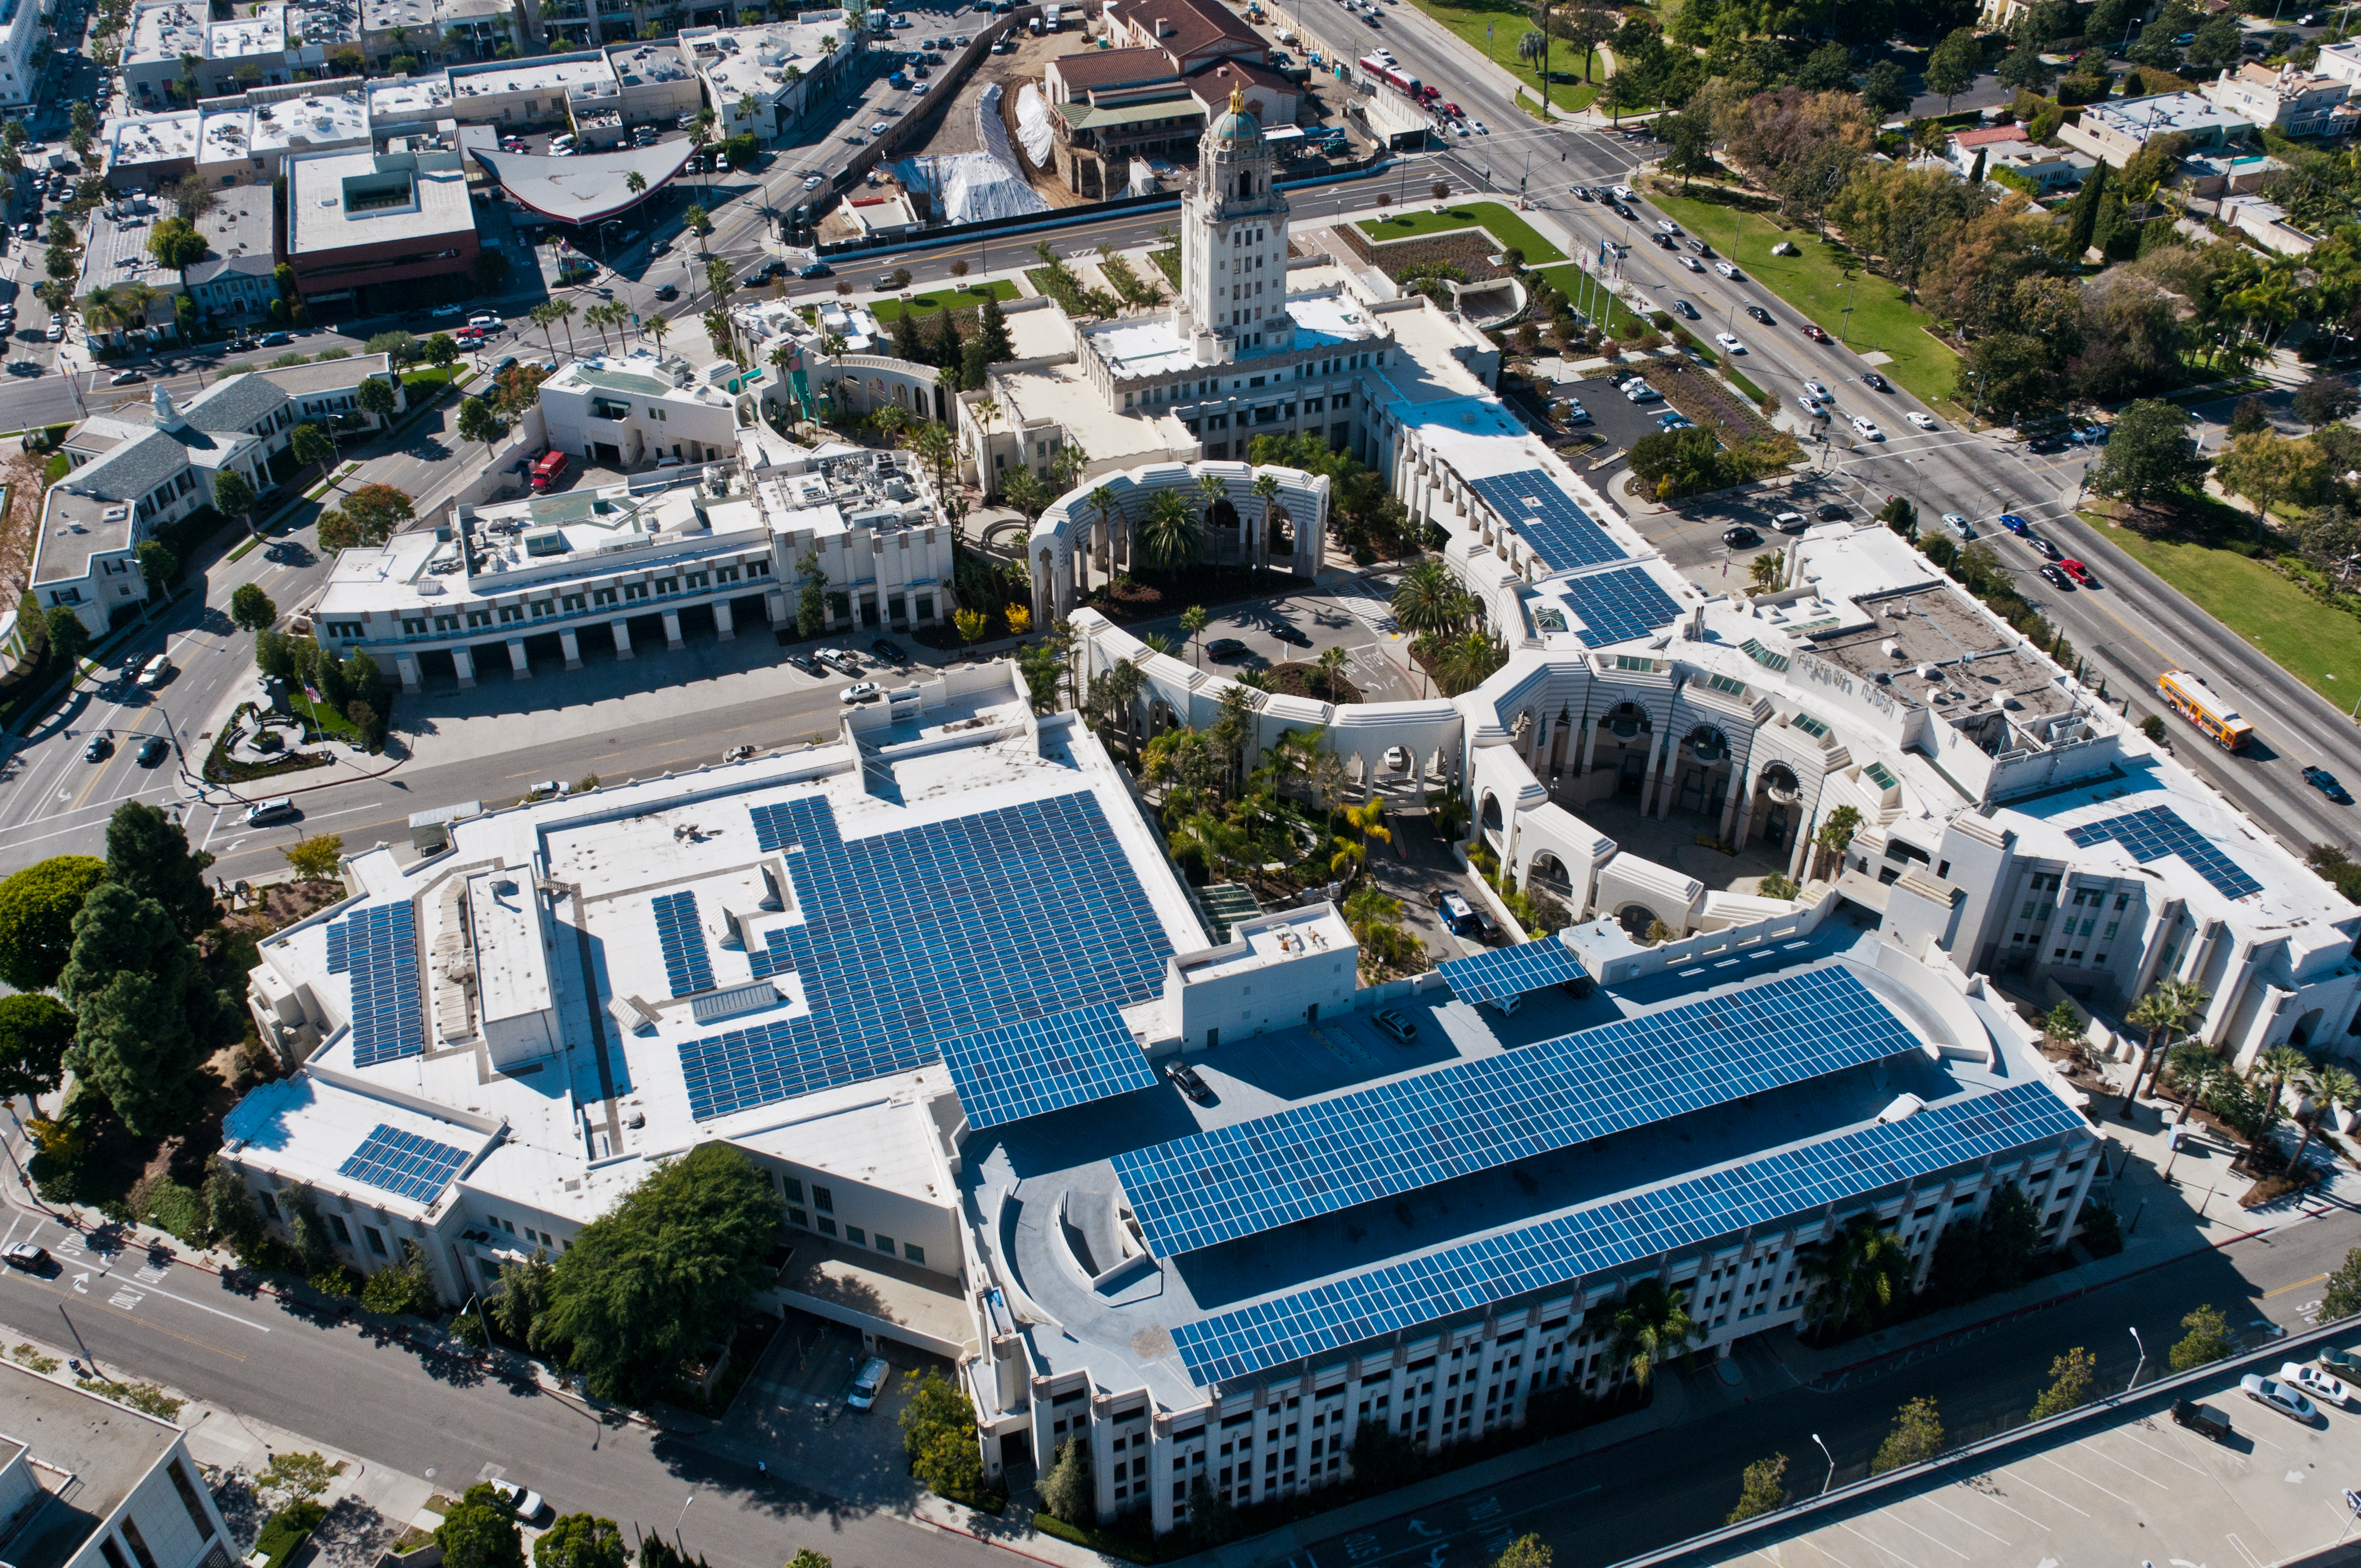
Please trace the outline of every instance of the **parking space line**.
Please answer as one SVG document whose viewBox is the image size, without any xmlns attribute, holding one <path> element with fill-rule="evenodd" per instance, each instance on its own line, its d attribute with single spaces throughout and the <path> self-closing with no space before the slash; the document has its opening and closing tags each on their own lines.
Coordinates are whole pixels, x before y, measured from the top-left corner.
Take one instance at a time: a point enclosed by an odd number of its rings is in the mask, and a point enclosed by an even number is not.
<svg viewBox="0 0 2361 1568">
<path fill-rule="evenodd" d="M 1993 1494 L 1981 1491 L 1966 1480 L 1956 1484 L 1986 1502 L 2001 1508 L 2041 1530 L 2048 1530 L 2053 1528 L 2046 1522 L 2026 1514 L 2008 1504 Z"/>
<path fill-rule="evenodd" d="M 2096 1445 L 2095 1439 L 2078 1445 L 2099 1457 L 2118 1464 L 2147 1483 L 2157 1486 L 2161 1489 L 2170 1490 L 2167 1484 L 2149 1475 L 2136 1467 L 2106 1453 Z"/>
<path fill-rule="evenodd" d="M 2211 1474 L 2202 1467 L 2192 1464 L 2156 1445 L 2146 1442 L 2126 1431 L 2120 1433 L 2129 1441 L 2202 1475 L 2207 1475 Z"/>
<path fill-rule="evenodd" d="M 2070 1469 L 2047 1453 L 2035 1456 L 2103 1492 L 2106 1495 L 2127 1507 L 2136 1507 L 2126 1498 L 2100 1485 L 2087 1476 Z M 2078 1442 L 2075 1447 L 2083 1448 L 2089 1445 Z"/>
<path fill-rule="evenodd" d="M 2086 1519 L 2093 1516 L 2026 1478 L 2004 1470 L 1994 1473 L 2008 1475 L 2015 1480 Z"/>
<path fill-rule="evenodd" d="M 1912 1568 L 1920 1568 L 1913 1560 L 1895 1552 L 1858 1530 L 1848 1521 L 1839 1520 L 1839 1526 L 1848 1533 Z"/>
<path fill-rule="evenodd" d="M 1931 1497 L 1927 1497 L 1925 1501 L 1963 1524 L 2004 1544 L 2011 1544 L 2007 1539 L 1975 1524 L 1971 1520 L 1938 1502 Z"/>
<path fill-rule="evenodd" d="M 1937 1537 L 1929 1534 L 1910 1522 L 1898 1509 L 1889 1510 L 1888 1517 L 1903 1526 L 1962 1560 L 1966 1560 L 1967 1554 Z"/>
</svg>

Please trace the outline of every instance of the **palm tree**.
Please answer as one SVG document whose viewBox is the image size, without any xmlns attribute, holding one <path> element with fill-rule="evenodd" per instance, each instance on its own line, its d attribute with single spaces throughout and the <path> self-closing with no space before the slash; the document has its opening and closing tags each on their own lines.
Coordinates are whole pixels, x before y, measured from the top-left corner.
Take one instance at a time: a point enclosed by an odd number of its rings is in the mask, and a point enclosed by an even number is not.
<svg viewBox="0 0 2361 1568">
<path fill-rule="evenodd" d="M 1470 608 L 1470 600 L 1441 561 L 1428 560 L 1417 563 L 1405 572 L 1391 596 L 1390 604 L 1398 622 L 1414 633 L 1448 635 L 1461 630 Z"/>
<path fill-rule="evenodd" d="M 121 318 L 126 323 L 146 329 L 150 310 L 159 297 L 159 291 L 153 286 L 140 280 L 132 280 L 115 286 L 115 293 L 122 311 Z"/>
<path fill-rule="evenodd" d="M 2147 1071 L 2152 1059 L 2157 1059 L 2158 1071 L 2162 1063 L 2156 1056 L 2158 1046 L 2180 1030 L 2211 1001 L 2209 993 L 2194 983 L 2169 977 L 2157 981 L 2125 1014 L 2126 1022 L 2147 1032 L 2142 1051 L 2117 1115 L 2128 1119 L 2133 1100 L 2140 1091 L 2142 1075 Z"/>
<path fill-rule="evenodd" d="M 566 325 L 568 334 L 568 356 L 573 356 L 576 351 L 572 337 L 570 322 L 577 311 L 572 300 L 555 300 L 548 302 L 555 321 Z"/>
<path fill-rule="evenodd" d="M 1101 535 L 1110 564 L 1115 560 L 1115 520 L 1118 508 L 1115 495 L 1108 486 L 1101 485 L 1093 488 L 1088 499 L 1099 514 Z"/>
<path fill-rule="evenodd" d="M 1339 700 L 1338 686 L 1349 656 L 1342 647 L 1331 647 L 1321 653 L 1315 662 L 1315 666 L 1323 681 L 1327 698 L 1332 703 Z"/>
<path fill-rule="evenodd" d="M 2195 1040 L 2183 1039 L 2170 1046 L 2162 1070 L 2169 1072 L 2186 1097 L 2174 1124 L 2185 1123 L 2197 1104 L 2230 1072 L 2229 1065 L 2211 1047 Z"/>
<path fill-rule="evenodd" d="M 1698 1326 L 1686 1310 L 1686 1293 L 1677 1289 L 1667 1290 L 1661 1282 L 1651 1279 L 1633 1286 L 1611 1319 L 1612 1359 L 1625 1367 L 1642 1388 L 1648 1387 L 1657 1368 L 1666 1360 L 1683 1354 L 1699 1333 Z"/>
<path fill-rule="evenodd" d="M 555 301 L 546 301 L 531 308 L 529 320 L 544 328 L 545 342 L 553 357 L 555 357 L 554 327 L 558 318 L 559 303 Z"/>
<path fill-rule="evenodd" d="M 2291 1082 L 2300 1083 L 2311 1074 L 2313 1065 L 2310 1057 L 2300 1048 L 2289 1044 L 2282 1044 L 2262 1052 L 2255 1063 L 2254 1070 L 2269 1083 L 2269 1103 L 2276 1108 L 2282 1104 L 2285 1089 Z"/>
<path fill-rule="evenodd" d="M 647 187 L 647 182 L 643 175 L 634 169 L 627 174 L 626 181 L 627 191 L 633 195 L 643 193 Z"/>
<path fill-rule="evenodd" d="M 1177 489 L 1158 490 L 1137 527 L 1137 552 L 1142 559 L 1174 575 L 1197 557 L 1202 543 L 1202 523 L 1200 515 Z"/>
<path fill-rule="evenodd" d="M 1251 564 L 1259 568 L 1267 568 L 1268 564 L 1268 542 L 1273 516 L 1280 491 L 1280 486 L 1275 476 L 1265 471 L 1257 474 L 1250 488 L 1251 493 L 1264 504 L 1260 527 L 1248 555 Z"/>
<path fill-rule="evenodd" d="M 654 314 L 647 318 L 644 331 L 655 340 L 657 355 L 661 357 L 663 351 L 663 342 L 669 330 L 669 319 L 660 314 Z"/>
<path fill-rule="evenodd" d="M 2361 1083 L 2351 1072 L 2332 1064 L 2324 1064 L 2313 1069 L 2305 1087 L 2314 1102 L 2313 1113 L 2289 1167 L 2291 1177 L 2299 1173 L 2310 1145 L 2334 1104 L 2352 1105 L 2361 1101 Z"/>
<path fill-rule="evenodd" d="M 122 318 L 121 306 L 110 286 L 101 285 L 92 290 L 82 302 L 82 313 L 87 332 L 99 333 L 119 323 Z"/>
<path fill-rule="evenodd" d="M 1893 1303 L 1898 1286 L 1906 1283 L 1913 1266 L 1897 1233 L 1880 1230 L 1870 1219 L 1858 1219 L 1802 1258 L 1804 1272 L 1814 1282 L 1808 1291 L 1808 1312 L 1814 1319 L 1840 1332 L 1850 1329 L 1864 1331 L 1873 1326 L 1879 1313 Z"/>
<path fill-rule="evenodd" d="M 1202 496 L 1207 534 L 1211 532 L 1213 510 L 1216 503 L 1224 499 L 1226 494 L 1226 486 L 1220 477 L 1209 472 L 1197 475 L 1197 485 Z"/>
<path fill-rule="evenodd" d="M 1434 678 L 1446 696 L 1458 696 L 1479 685 L 1507 662 L 1507 648 L 1488 631 L 1476 630 L 1455 638 L 1442 649 L 1434 659 Z"/>
<path fill-rule="evenodd" d="M 994 425 L 1001 415 L 1002 410 L 996 400 L 987 396 L 970 405 L 971 411 L 981 431 L 988 437 Z M 835 352 L 841 353 L 841 346 Z M 1095 492 L 1093 499 L 1095 504 Z"/>
<path fill-rule="evenodd" d="M 1180 619 L 1180 627 L 1193 648 L 1199 636 L 1209 622 L 1209 613 L 1201 606 L 1191 606 L 1183 611 Z M 1194 662 L 1202 668 L 1202 652 L 1195 655 Z"/>
</svg>

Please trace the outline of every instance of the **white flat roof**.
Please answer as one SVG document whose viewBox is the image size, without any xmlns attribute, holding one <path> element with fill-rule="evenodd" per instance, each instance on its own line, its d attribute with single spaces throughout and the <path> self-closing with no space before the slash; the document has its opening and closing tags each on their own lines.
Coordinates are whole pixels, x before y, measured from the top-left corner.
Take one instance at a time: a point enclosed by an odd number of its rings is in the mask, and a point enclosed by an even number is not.
<svg viewBox="0 0 2361 1568">
<path fill-rule="evenodd" d="M 250 136 L 256 152 L 368 141 L 370 132 L 368 104 L 357 90 L 332 95 L 313 95 L 258 104 L 251 112 Z"/>
<path fill-rule="evenodd" d="M 432 77 L 406 78 L 371 82 L 368 89 L 368 111 L 374 120 L 397 121 L 430 117 L 451 104 L 454 98 L 446 80 L 439 74 Z"/>
<path fill-rule="evenodd" d="M 122 117 L 107 121 L 105 135 L 110 148 L 109 166 L 126 167 L 195 159 L 199 134 L 199 114 L 193 109 L 169 114 Z"/>
<path fill-rule="evenodd" d="M 572 55 L 531 61 L 512 61 L 452 69 L 448 75 L 454 97 L 461 99 L 490 93 L 546 92 L 599 81 L 613 85 L 617 79 L 611 63 L 603 50 L 585 56 Z"/>
<path fill-rule="evenodd" d="M 290 252 L 301 256 L 367 245 L 423 240 L 436 235 L 471 233 L 476 225 L 464 175 L 456 156 L 375 155 L 365 149 L 295 156 L 287 160 Z M 401 204 L 351 212 L 345 203 L 345 182 L 384 174 L 389 177 L 398 173 L 410 177 L 410 200 Z"/>
<path fill-rule="evenodd" d="M 210 25 L 206 30 L 207 48 L 212 60 L 230 60 L 268 54 L 283 56 L 287 43 L 284 5 L 263 5 L 254 8 L 256 14 Z"/>
</svg>

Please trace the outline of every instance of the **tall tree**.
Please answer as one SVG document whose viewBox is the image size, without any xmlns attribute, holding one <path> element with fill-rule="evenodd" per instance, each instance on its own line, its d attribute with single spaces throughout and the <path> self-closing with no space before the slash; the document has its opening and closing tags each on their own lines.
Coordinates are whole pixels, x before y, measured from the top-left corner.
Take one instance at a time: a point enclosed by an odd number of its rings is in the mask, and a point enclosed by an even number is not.
<svg viewBox="0 0 2361 1568">
<path fill-rule="evenodd" d="M 533 1559 L 536 1568 L 627 1568 L 628 1551 L 615 1520 L 585 1512 L 558 1517 L 534 1544 Z"/>
<path fill-rule="evenodd" d="M 748 1302 L 769 1279 L 766 1261 L 779 1211 L 774 1194 L 747 1157 L 730 1146 L 711 1143 L 663 1165 L 637 1186 L 609 1213 L 585 1226 L 557 1261 L 547 1320 L 553 1341 L 569 1347 L 569 1365 L 585 1374 L 590 1392 L 602 1398 L 635 1399 L 659 1393 L 677 1379 L 692 1356 L 731 1337 Z"/>
<path fill-rule="evenodd" d="M 2118 1114 L 2127 1116 L 2134 1098 L 2140 1091 L 2141 1080 L 2153 1063 L 2160 1064 L 2158 1047 L 2170 1047 L 2171 1036 L 2182 1031 L 2211 1000 L 2209 993 L 2194 982 L 2169 976 L 2156 981 L 2127 1013 L 2125 1020 L 2146 1033 L 2141 1051 Z"/>
<path fill-rule="evenodd" d="M 435 1543 L 442 1548 L 445 1568 L 526 1568 L 522 1538 L 511 1504 L 488 1483 L 476 1483 L 446 1513 L 434 1532 Z"/>
<path fill-rule="evenodd" d="M 1962 27 L 1950 33 L 1930 52 L 1921 77 L 1927 92 L 1943 93 L 1947 115 L 1953 99 L 1972 85 L 1982 64 L 1982 48 L 1972 27 Z"/>
<path fill-rule="evenodd" d="M 2188 433 L 2186 414 L 2173 404 L 2152 399 L 2135 401 L 2116 418 L 2100 463 L 2092 470 L 2091 488 L 2095 493 L 2121 500 L 2136 510 L 2190 492 L 2201 482 L 2210 465 L 2196 454 Z"/>
<path fill-rule="evenodd" d="M 0 1101 L 9 1102 L 53 1091 L 60 1082 L 65 1055 L 74 1038 L 75 1024 L 73 1014 L 50 995 L 36 993 L 16 993 L 0 998 Z"/>
<path fill-rule="evenodd" d="M 2102 161 L 2093 170 L 2070 205 L 2065 223 L 2066 235 L 2061 249 L 2069 264 L 2079 264 L 2092 242 L 2101 204 L 2108 185 L 2109 165 Z"/>
<path fill-rule="evenodd" d="M 1879 1474 L 1932 1459 L 1943 1451 L 1944 1434 L 1936 1400 L 1926 1396 L 1913 1399 L 1900 1409 L 1889 1435 L 1881 1446 L 1871 1466 L 1872 1474 Z"/>
<path fill-rule="evenodd" d="M 1701 1329 L 1686 1310 L 1686 1293 L 1678 1289 L 1668 1290 L 1658 1281 L 1650 1278 L 1630 1288 L 1610 1320 L 1612 1359 L 1644 1388 L 1664 1363 L 1684 1353 Z"/>
<path fill-rule="evenodd" d="M 164 908 L 183 938 L 192 939 L 214 921 L 214 894 L 203 874 L 214 861 L 210 852 L 191 850 L 184 828 L 163 810 L 134 800 L 119 806 L 110 818 L 105 834 L 107 876 L 139 898 L 153 898 Z"/>
<path fill-rule="evenodd" d="M 194 947 L 180 934 L 164 906 L 110 880 L 94 889 L 73 921 L 74 949 L 59 981 L 60 993 L 78 1016 L 77 1040 L 67 1059 L 78 1077 L 100 1090 L 126 1128 L 143 1138 L 170 1131 L 194 1102 L 190 1078 L 208 1050 L 225 1003 L 206 982 Z"/>
<path fill-rule="evenodd" d="M 54 986 L 70 956 L 73 939 L 71 924 L 91 891 L 106 878 L 105 862 L 93 856 L 54 856 L 0 881 L 0 980 L 18 992 L 37 992 Z"/>
</svg>

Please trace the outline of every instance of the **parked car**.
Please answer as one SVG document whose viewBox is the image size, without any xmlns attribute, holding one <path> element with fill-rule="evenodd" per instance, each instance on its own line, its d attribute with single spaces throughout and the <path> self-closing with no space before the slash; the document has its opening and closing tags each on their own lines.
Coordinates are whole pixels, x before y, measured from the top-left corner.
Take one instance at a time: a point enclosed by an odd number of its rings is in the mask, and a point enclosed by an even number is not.
<svg viewBox="0 0 2361 1568">
<path fill-rule="evenodd" d="M 2315 1352 L 2313 1358 L 2318 1365 L 2348 1382 L 2361 1385 L 2361 1358 L 2337 1347 L 2322 1347 Z"/>
<path fill-rule="evenodd" d="M 1772 525 L 1782 533 L 1800 533 L 1809 526 L 1807 520 L 1799 512 L 1790 510 L 1775 514 Z"/>
<path fill-rule="evenodd" d="M 1752 548 L 1761 543 L 1761 534 L 1751 525 L 1738 524 L 1726 529 L 1721 535 L 1722 542 L 1728 546 L 1735 548 Z"/>
<path fill-rule="evenodd" d="M 828 672 L 819 663 L 808 656 L 800 654 L 788 654 L 785 661 L 800 672 L 814 677 L 825 677 Z"/>
<path fill-rule="evenodd" d="M 1574 425 L 1587 425 L 1592 422 L 1592 419 L 1584 406 L 1578 400 L 1567 399 L 1560 404 L 1560 416 L 1566 423 Z"/>
<path fill-rule="evenodd" d="M 1400 1044 L 1407 1046 L 1414 1042 L 1418 1032 L 1415 1023 L 1400 1011 L 1389 1008 L 1378 1011 L 1372 1015 L 1371 1021 L 1374 1026 Z"/>
<path fill-rule="evenodd" d="M 2176 1399 L 2171 1408 L 2171 1415 L 2175 1423 L 2202 1435 L 2217 1443 L 2225 1442 L 2234 1435 L 2231 1422 L 2224 1415 L 2209 1406 L 2184 1399 Z"/>
<path fill-rule="evenodd" d="M 2279 1379 L 2309 1398 L 2343 1409 L 2354 1398 L 2354 1391 L 2340 1380 L 2314 1365 L 2288 1361 L 2280 1369 Z"/>
<path fill-rule="evenodd" d="M 1205 647 L 1205 655 L 1215 662 L 1231 662 L 1245 657 L 1248 652 L 1247 645 L 1241 640 L 1232 637 L 1224 637 L 1211 641 Z"/>
<path fill-rule="evenodd" d="M 2301 775 L 2305 783 L 2321 791 L 2331 799 L 2340 804 L 2351 804 L 2352 796 L 2331 772 L 2315 765 L 2307 765 L 2301 769 Z"/>
<path fill-rule="evenodd" d="M 266 826 L 277 822 L 294 819 L 300 814 L 290 797 L 276 797 L 258 802 L 251 806 L 246 815 L 246 821 L 248 827 Z"/>
<path fill-rule="evenodd" d="M 1211 1087 L 1193 1068 L 1184 1062 L 1166 1065 L 1165 1077 L 1191 1099 L 1200 1102 L 1209 1102 L 1214 1098 Z"/>
<path fill-rule="evenodd" d="M 840 694 L 840 702 L 848 705 L 871 703 L 879 700 L 883 695 L 882 688 L 873 682 L 859 681 L 842 689 Z"/>
<path fill-rule="evenodd" d="M 1307 648 L 1312 645 L 1312 640 L 1308 633 L 1290 624 L 1281 623 L 1271 628 L 1271 634 L 1279 641 L 1292 646 Z"/>
<path fill-rule="evenodd" d="M 900 645 L 889 638 L 880 637 L 873 641 L 872 652 L 879 660 L 892 663 L 900 664 L 908 663 L 908 656 Z"/>
<path fill-rule="evenodd" d="M 109 382 L 110 386 L 121 386 L 145 382 L 148 378 L 146 374 L 138 369 L 134 368 L 122 371 L 112 377 Z"/>
<path fill-rule="evenodd" d="M 1444 893 L 1440 895 L 1437 910 L 1445 927 L 1455 934 L 1466 934 L 1475 929 L 1476 915 L 1474 909 L 1465 899 L 1455 894 Z"/>
<path fill-rule="evenodd" d="M 2247 1398 L 2293 1420 L 2309 1424 L 2319 1420 L 2318 1409 L 2304 1396 L 2279 1381 L 2249 1373 L 2240 1379 L 2240 1390 Z"/>
<path fill-rule="evenodd" d="M 890 1379 L 890 1366 L 884 1358 L 872 1356 L 862 1365 L 846 1397 L 847 1407 L 864 1411 L 872 1409 Z"/>
</svg>

